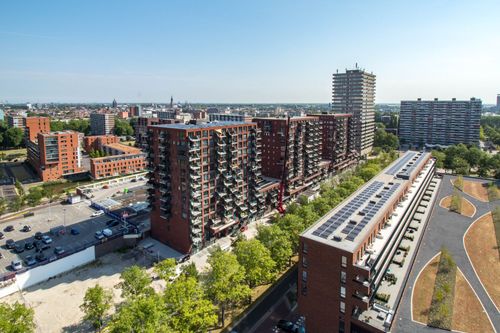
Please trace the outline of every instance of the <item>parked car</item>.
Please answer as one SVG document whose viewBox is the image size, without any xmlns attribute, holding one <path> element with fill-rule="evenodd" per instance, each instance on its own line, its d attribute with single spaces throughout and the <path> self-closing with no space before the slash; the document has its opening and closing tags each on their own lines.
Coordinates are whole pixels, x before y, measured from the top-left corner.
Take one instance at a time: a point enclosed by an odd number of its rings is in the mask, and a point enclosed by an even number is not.
<svg viewBox="0 0 500 333">
<path fill-rule="evenodd" d="M 42 242 L 38 248 L 37 246 L 36 252 L 43 252 L 43 251 L 51 248 L 51 246 L 47 244 L 43 244 Z"/>
<path fill-rule="evenodd" d="M 110 227 L 114 227 L 120 224 L 120 222 L 116 220 L 112 219 L 110 221 L 109 219 L 106 223 L 107 226 Z"/>
<path fill-rule="evenodd" d="M 0 233 L 0 239 L 6 238 L 5 237 L 4 235 L 1 231 Z"/>
<path fill-rule="evenodd" d="M 30 250 L 34 248 L 35 247 L 34 242 L 30 241 L 27 241 L 24 246 L 25 246 L 26 251 L 27 250 Z"/>
<path fill-rule="evenodd" d="M 66 251 L 62 248 L 64 247 L 58 246 L 54 248 L 54 252 L 56 255 L 60 255 L 64 253 Z"/>
<path fill-rule="evenodd" d="M 4 230 L 6 232 L 10 232 L 14 230 L 14 227 L 11 225 L 9 225 L 5 227 Z"/>
<path fill-rule="evenodd" d="M 43 236 L 43 233 L 41 232 L 36 232 L 34 237 L 36 238 L 34 239 L 41 240 Z"/>
<path fill-rule="evenodd" d="M 72 235 L 76 235 L 80 234 L 80 232 L 78 228 L 74 227 L 72 227 L 70 232 Z"/>
<path fill-rule="evenodd" d="M 293 323 L 293 322 L 285 320 L 281 319 L 283 320 L 279 320 L 277 327 L 281 330 L 285 332 L 293 333 L 297 333 L 298 331 L 298 326 Z"/>
<path fill-rule="evenodd" d="M 23 232 L 27 232 L 31 231 L 32 228 L 30 227 L 32 226 L 26 225 L 25 224 L 21 230 Z"/>
<path fill-rule="evenodd" d="M 28 266 L 32 266 L 36 264 L 37 262 L 35 258 L 32 257 L 34 256 L 29 255 L 27 256 L 26 256 L 25 260 L 25 264 Z"/>
<path fill-rule="evenodd" d="M 103 210 L 99 210 L 93 213 L 92 214 L 91 216 L 94 217 L 100 216 L 104 214 L 104 211 Z"/>
<path fill-rule="evenodd" d="M 25 248 L 24 249 L 24 244 L 20 243 L 14 246 L 14 249 L 15 253 L 20 253 L 24 252 Z"/>
<path fill-rule="evenodd" d="M 95 234 L 95 238 L 99 240 L 103 239 L 104 237 L 103 233 L 101 232 L 103 231 L 96 231 Z"/>
<path fill-rule="evenodd" d="M 43 236 L 42 237 L 42 242 L 45 244 L 51 244 L 52 242 L 52 240 L 50 236 L 46 235 L 45 235 Z"/>
<path fill-rule="evenodd" d="M 40 262 L 43 261 L 47 260 L 47 258 L 43 252 L 41 252 L 37 254 L 35 258 L 36 258 L 36 260 Z"/>
<path fill-rule="evenodd" d="M 177 264 L 186 262 L 187 261 L 190 259 L 190 254 L 186 254 L 176 259 L 176 262 Z"/>
<path fill-rule="evenodd" d="M 34 212 L 26 212 L 28 213 L 24 213 L 23 216 L 23 217 L 27 218 L 25 217 L 30 217 L 35 215 Z"/>
<path fill-rule="evenodd" d="M 13 260 L 11 263 L 11 265 L 12 269 L 17 271 L 18 270 L 22 269 L 22 262 L 19 260 Z"/>
<path fill-rule="evenodd" d="M 13 239 L 8 239 L 6 242 L 6 248 L 9 249 L 13 249 L 15 247 L 15 243 Z"/>
<path fill-rule="evenodd" d="M 106 237 L 109 237 L 113 235 L 111 234 L 113 234 L 111 229 L 106 229 L 108 228 L 102 230 L 102 234 Z"/>
</svg>

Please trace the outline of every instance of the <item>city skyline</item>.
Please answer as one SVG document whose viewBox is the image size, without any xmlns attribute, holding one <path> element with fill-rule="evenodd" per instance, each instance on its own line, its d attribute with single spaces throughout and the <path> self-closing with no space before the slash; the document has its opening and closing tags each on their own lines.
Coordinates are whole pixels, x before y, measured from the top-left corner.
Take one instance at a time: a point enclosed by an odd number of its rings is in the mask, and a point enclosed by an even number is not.
<svg viewBox="0 0 500 333">
<path fill-rule="evenodd" d="M 4 17 L 0 23 L 0 102 L 105 102 L 116 98 L 119 103 L 168 101 L 172 94 L 176 100 L 200 103 L 330 103 L 332 74 L 358 65 L 377 76 L 376 103 L 397 103 L 401 100 L 432 99 L 461 99 L 480 98 L 487 104 L 493 104 L 499 90 L 500 64 L 495 60 L 500 52 L 497 34 L 500 26 L 496 16 L 500 5 L 493 1 L 483 1 L 479 4 L 462 1 L 421 2 L 417 3 L 364 2 L 336 4 L 322 1 L 289 3 L 281 1 L 246 4 L 225 1 L 185 3 L 181 2 L 163 3 L 151 0 L 147 6 L 129 1 L 111 1 L 104 3 L 89 1 L 78 5 L 61 2 L 21 4 L 5 3 L 0 5 Z"/>
</svg>

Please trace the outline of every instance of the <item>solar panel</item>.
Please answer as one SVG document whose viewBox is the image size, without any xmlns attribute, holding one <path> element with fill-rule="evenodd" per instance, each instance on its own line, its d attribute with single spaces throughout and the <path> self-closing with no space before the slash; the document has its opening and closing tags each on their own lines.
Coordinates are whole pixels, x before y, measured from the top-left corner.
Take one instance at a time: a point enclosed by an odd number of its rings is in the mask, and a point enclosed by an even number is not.
<svg viewBox="0 0 500 333">
<path fill-rule="evenodd" d="M 385 174 L 390 175 L 394 175 L 406 164 L 418 153 L 415 152 L 407 152 L 399 161 L 387 170 Z"/>
</svg>

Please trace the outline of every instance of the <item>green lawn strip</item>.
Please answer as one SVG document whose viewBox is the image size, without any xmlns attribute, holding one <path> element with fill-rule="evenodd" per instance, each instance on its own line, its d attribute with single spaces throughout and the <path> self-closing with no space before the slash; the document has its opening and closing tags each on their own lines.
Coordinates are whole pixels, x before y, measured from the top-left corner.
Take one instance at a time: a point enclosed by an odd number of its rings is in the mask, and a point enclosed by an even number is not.
<svg viewBox="0 0 500 333">
<path fill-rule="evenodd" d="M 500 255 L 500 207 L 496 207 L 492 212 L 492 216 L 495 232 L 497 245 L 497 249 L 499 253 L 499 257 Z"/>
<path fill-rule="evenodd" d="M 437 273 L 434 288 L 429 314 L 428 325 L 432 327 L 435 327 L 451 331 L 452 327 L 453 311 L 456 276 L 456 265 L 450 254 L 446 249 L 442 249 Z"/>
<path fill-rule="evenodd" d="M 490 202 L 495 200 L 500 199 L 500 190 L 497 185 L 493 182 L 491 182 L 488 186 L 488 197 Z"/>
</svg>

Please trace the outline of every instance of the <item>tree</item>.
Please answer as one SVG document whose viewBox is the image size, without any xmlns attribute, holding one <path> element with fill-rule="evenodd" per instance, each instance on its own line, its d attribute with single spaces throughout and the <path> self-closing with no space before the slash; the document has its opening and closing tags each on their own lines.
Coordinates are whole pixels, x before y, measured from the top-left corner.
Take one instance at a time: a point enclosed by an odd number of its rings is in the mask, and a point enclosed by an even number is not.
<svg viewBox="0 0 500 333">
<path fill-rule="evenodd" d="M 188 276 L 181 276 L 177 279 L 165 289 L 164 298 L 168 326 L 176 332 L 188 333 L 191 332 L 205 332 L 211 327 L 215 326 L 218 321 L 217 312 L 217 308 L 206 298 L 202 288 L 196 279 Z"/>
<path fill-rule="evenodd" d="M 151 279 L 147 272 L 143 269 L 136 265 L 134 265 L 124 269 L 120 276 L 123 281 L 117 285 L 122 289 L 122 297 L 127 298 L 125 299 L 135 298 L 143 296 L 148 296 L 154 293 L 154 292 L 150 285 Z"/>
<path fill-rule="evenodd" d="M 98 283 L 93 287 L 88 288 L 85 294 L 83 304 L 79 306 L 84 313 L 84 320 L 89 322 L 95 330 L 100 331 L 103 325 L 104 318 L 111 307 L 112 295 L 111 291 L 103 289 Z"/>
<path fill-rule="evenodd" d="M 452 162 L 452 168 L 455 172 L 456 173 L 462 175 L 467 175 L 469 174 L 470 166 L 468 162 L 463 158 L 459 157 L 455 157 Z"/>
<path fill-rule="evenodd" d="M 269 283 L 274 277 L 275 268 L 276 264 L 272 258 L 269 250 L 257 239 L 251 239 L 253 240 L 242 241 L 237 244 L 234 251 L 238 261 L 245 270 L 245 279 L 248 285 L 252 288 L 258 285 Z"/>
<path fill-rule="evenodd" d="M 200 275 L 198 271 L 194 262 L 192 262 L 188 264 L 181 267 L 181 275 L 188 277 L 190 277 L 196 279 L 198 282 L 200 279 Z"/>
<path fill-rule="evenodd" d="M 299 236 L 301 232 L 305 229 L 304 218 L 308 216 L 302 216 L 302 218 L 296 215 L 292 214 L 287 214 L 280 218 L 277 224 L 288 236 L 292 247 L 293 253 L 297 253 L 298 248 L 299 244 Z M 307 210 L 303 210 L 304 213 L 307 214 Z"/>
<path fill-rule="evenodd" d="M 221 322 L 224 323 L 226 310 L 230 309 L 235 306 L 248 299 L 251 294 L 251 290 L 245 283 L 245 270 L 238 262 L 236 257 L 233 253 L 222 251 L 219 247 L 210 254 L 208 261 L 210 269 L 206 277 L 205 283 L 207 294 L 218 308 Z"/>
<path fill-rule="evenodd" d="M 436 150 L 432 150 L 431 154 L 436 160 L 436 167 L 442 169 L 440 168 L 444 168 L 444 162 L 446 158 L 446 154 L 443 152 Z"/>
<path fill-rule="evenodd" d="M 0 332 L 5 333 L 30 333 L 35 331 L 34 314 L 34 310 L 25 306 L 26 305 L 17 302 L 11 305 L 4 303 L 0 303 Z"/>
<path fill-rule="evenodd" d="M 129 135 L 129 136 L 134 134 L 134 131 L 132 127 L 128 121 L 116 119 L 115 122 L 115 135 L 120 136 L 125 136 Z"/>
<path fill-rule="evenodd" d="M 465 157 L 466 160 L 469 164 L 471 168 L 477 167 L 482 157 L 482 156 L 486 154 L 478 148 L 476 147 L 473 147 L 469 148 L 466 156 Z"/>
<path fill-rule="evenodd" d="M 462 199 L 462 198 L 456 189 L 454 192 L 451 199 L 450 207 L 449 210 L 460 214 L 461 213 Z"/>
<path fill-rule="evenodd" d="M 120 307 L 108 326 L 108 331 L 111 333 L 168 333 L 176 332 L 168 326 L 164 303 L 159 295 L 153 292 L 147 297 L 139 297 L 128 300 Z"/>
<path fill-rule="evenodd" d="M 24 198 L 21 196 L 17 196 L 17 197 L 10 201 L 9 208 L 10 211 L 15 212 L 21 210 L 24 204 Z"/>
<path fill-rule="evenodd" d="M 0 215 L 3 215 L 5 212 L 7 208 L 7 202 L 5 198 L 1 197 L 0 198 Z"/>
<path fill-rule="evenodd" d="M 43 197 L 42 191 L 41 188 L 37 187 L 32 187 L 29 192 L 27 196 L 25 197 L 28 204 L 29 205 L 32 207 L 39 205 Z"/>
<path fill-rule="evenodd" d="M 276 270 L 278 271 L 282 270 L 287 267 L 290 259 L 293 254 L 292 245 L 289 238 L 285 232 L 277 225 L 273 225 L 269 226 L 257 226 L 258 233 L 256 237 L 270 252 L 271 258 L 275 261 L 276 265 Z"/>
<path fill-rule="evenodd" d="M 384 128 L 380 128 L 376 130 L 374 138 L 374 147 L 379 147 L 383 149 L 384 151 L 388 151 L 396 149 L 399 147 L 399 140 L 397 136 L 391 133 L 386 132 Z"/>
<path fill-rule="evenodd" d="M 4 147 L 11 147 L 13 148 L 18 147 L 21 145 L 24 135 L 23 131 L 19 128 L 15 127 L 11 127 L 4 133 L 3 142 Z"/>
<path fill-rule="evenodd" d="M 158 276 L 160 278 L 167 282 L 169 281 L 169 279 L 175 275 L 176 266 L 176 262 L 174 258 L 169 258 L 157 263 L 156 263 L 154 267 L 154 271 Z"/>
</svg>

